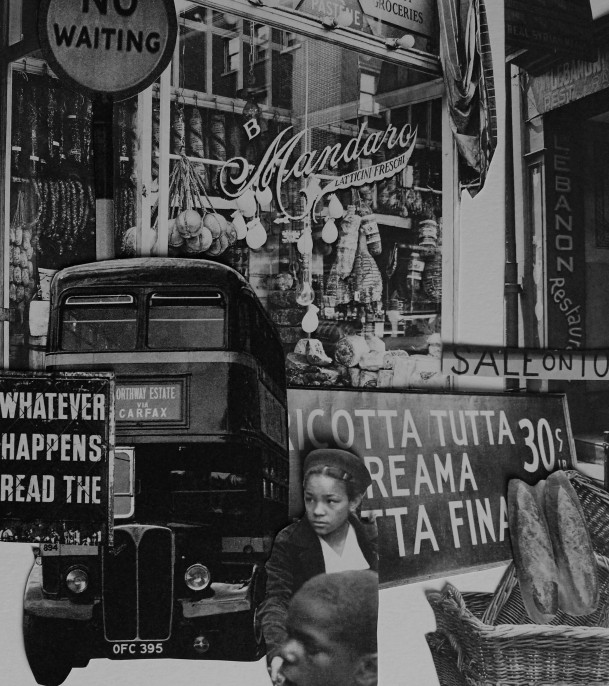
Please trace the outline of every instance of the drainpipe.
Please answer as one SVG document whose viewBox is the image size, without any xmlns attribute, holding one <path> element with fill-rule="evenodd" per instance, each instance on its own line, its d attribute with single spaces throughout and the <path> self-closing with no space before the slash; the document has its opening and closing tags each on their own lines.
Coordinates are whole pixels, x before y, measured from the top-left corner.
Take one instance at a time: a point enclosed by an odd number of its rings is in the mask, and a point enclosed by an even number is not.
<svg viewBox="0 0 609 686">
<path fill-rule="evenodd" d="M 504 283 L 505 313 L 505 345 L 509 348 L 518 347 L 519 339 L 518 323 L 520 286 L 518 282 L 518 271 L 516 237 L 516 226 L 514 201 L 514 168 L 513 151 L 511 75 L 511 65 L 508 61 L 505 70 L 505 222 L 505 260 Z M 516 379 L 506 379 L 506 390 L 519 390 L 519 381 Z"/>
</svg>

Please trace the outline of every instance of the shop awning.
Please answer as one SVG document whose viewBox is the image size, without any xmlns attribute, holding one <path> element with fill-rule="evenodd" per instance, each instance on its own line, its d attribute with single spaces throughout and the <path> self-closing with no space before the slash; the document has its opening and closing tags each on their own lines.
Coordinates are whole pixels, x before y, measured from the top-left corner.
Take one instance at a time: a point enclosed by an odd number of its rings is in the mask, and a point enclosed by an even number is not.
<svg viewBox="0 0 609 686">
<path fill-rule="evenodd" d="M 497 134 L 497 121 L 492 58 L 484 0 L 438 0 L 440 31 L 440 54 L 448 100 L 450 123 L 459 153 L 463 161 L 479 174 L 479 184 L 469 185 L 473 195 L 483 187 L 496 144 Z"/>
</svg>

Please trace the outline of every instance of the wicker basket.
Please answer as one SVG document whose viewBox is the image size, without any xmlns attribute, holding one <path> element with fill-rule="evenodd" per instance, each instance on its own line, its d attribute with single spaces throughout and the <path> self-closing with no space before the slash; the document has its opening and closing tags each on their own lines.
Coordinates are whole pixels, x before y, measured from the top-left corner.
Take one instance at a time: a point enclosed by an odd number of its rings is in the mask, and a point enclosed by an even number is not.
<svg viewBox="0 0 609 686">
<path fill-rule="evenodd" d="M 449 583 L 442 593 L 431 593 L 427 596 L 436 617 L 437 631 L 428 637 L 430 648 L 452 654 L 464 683 L 474 686 L 539 686 L 609 684 L 609 575 L 609 561 L 605 556 L 609 550 L 609 494 L 576 472 L 568 472 L 569 476 L 580 498 L 597 556 L 601 602 L 597 612 L 584 617 L 573 617 L 560 612 L 550 625 L 531 624 L 524 608 L 513 564 L 509 566 L 495 594 L 461 593 Z M 442 686 L 457 683 L 453 680 L 444 680 L 438 671 Z M 442 661 L 434 653 L 434 660 L 437 666 Z M 443 645 L 442 640 L 450 645 L 450 652 Z"/>
</svg>

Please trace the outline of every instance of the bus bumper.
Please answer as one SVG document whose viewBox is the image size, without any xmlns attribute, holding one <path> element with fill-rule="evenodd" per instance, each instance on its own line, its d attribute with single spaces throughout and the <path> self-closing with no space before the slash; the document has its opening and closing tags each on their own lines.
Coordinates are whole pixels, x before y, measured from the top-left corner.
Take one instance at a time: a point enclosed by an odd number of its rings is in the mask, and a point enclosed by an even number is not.
<svg viewBox="0 0 609 686">
<path fill-rule="evenodd" d="M 230 614 L 238 612 L 248 611 L 252 609 L 249 585 L 220 583 L 212 583 L 211 588 L 213 595 L 199 600 L 184 599 L 179 601 L 181 604 L 183 617 L 189 619 L 217 615 Z"/>
<path fill-rule="evenodd" d="M 187 659 L 258 660 L 264 653 L 262 642 L 254 627 L 254 610 L 252 606 L 250 585 L 216 583 L 212 584 L 213 595 L 199 600 L 181 599 L 176 600 L 170 638 L 163 640 L 110 641 L 105 639 L 100 600 L 79 604 L 67 599 L 48 598 L 43 594 L 41 566 L 35 564 L 30 572 L 24 597 L 24 614 L 44 620 L 46 630 L 60 637 L 69 632 L 78 634 L 79 650 L 86 656 L 82 661 L 85 665 L 89 658 L 105 657 L 110 659 L 169 658 Z M 80 631 L 75 626 L 83 626 Z"/>
</svg>

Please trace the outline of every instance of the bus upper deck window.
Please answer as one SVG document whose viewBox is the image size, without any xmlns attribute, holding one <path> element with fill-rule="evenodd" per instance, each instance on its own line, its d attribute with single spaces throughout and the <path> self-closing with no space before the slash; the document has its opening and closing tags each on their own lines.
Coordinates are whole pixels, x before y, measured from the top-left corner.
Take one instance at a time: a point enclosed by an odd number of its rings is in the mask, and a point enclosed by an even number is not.
<svg viewBox="0 0 609 686">
<path fill-rule="evenodd" d="M 67 297 L 62 308 L 61 321 L 61 350 L 81 351 L 132 350 L 136 344 L 136 333 L 137 311 L 133 295 L 75 295 Z"/>
<path fill-rule="evenodd" d="M 154 293 L 149 301 L 147 345 L 152 348 L 161 349 L 215 349 L 224 347 L 225 327 L 225 307 L 223 295 L 215 291 L 205 293 Z"/>
</svg>

